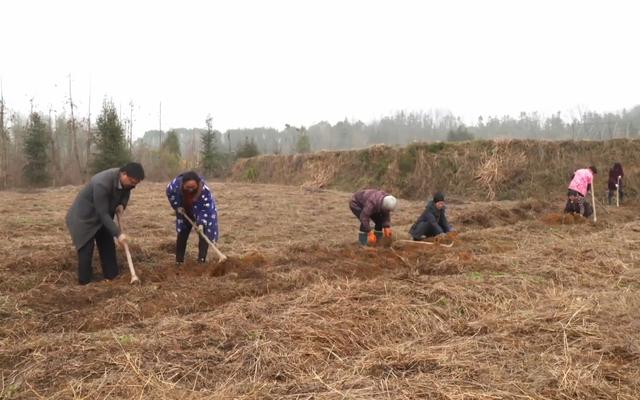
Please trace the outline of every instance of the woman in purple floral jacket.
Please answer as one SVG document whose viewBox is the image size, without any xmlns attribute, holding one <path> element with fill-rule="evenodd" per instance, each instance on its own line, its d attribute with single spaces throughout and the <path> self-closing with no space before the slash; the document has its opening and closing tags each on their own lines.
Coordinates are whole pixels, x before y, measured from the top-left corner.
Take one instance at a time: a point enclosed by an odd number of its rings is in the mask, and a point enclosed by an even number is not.
<svg viewBox="0 0 640 400">
<path fill-rule="evenodd" d="M 176 212 L 176 229 L 177 233 L 176 248 L 176 262 L 178 266 L 183 263 L 189 234 L 192 228 L 191 224 L 184 218 L 180 212 L 186 213 L 197 225 L 196 229 L 201 230 L 212 242 L 217 242 L 219 238 L 217 211 L 216 203 L 211 191 L 202 178 L 195 171 L 189 171 L 175 177 L 168 185 L 166 191 L 167 197 L 171 206 Z M 199 243 L 198 262 L 205 263 L 209 245 L 205 239 L 199 236 Z"/>
</svg>

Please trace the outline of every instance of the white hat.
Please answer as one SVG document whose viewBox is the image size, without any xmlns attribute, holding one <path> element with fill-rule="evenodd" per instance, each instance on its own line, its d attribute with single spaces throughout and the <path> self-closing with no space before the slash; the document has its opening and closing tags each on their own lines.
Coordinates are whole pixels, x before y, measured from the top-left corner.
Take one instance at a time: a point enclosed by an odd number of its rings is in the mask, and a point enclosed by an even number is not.
<svg viewBox="0 0 640 400">
<path fill-rule="evenodd" d="M 397 203 L 397 199 L 393 196 L 392 195 L 388 195 L 383 198 L 383 204 L 382 202 L 383 209 L 390 211 L 393 211 L 396 207 Z"/>
</svg>

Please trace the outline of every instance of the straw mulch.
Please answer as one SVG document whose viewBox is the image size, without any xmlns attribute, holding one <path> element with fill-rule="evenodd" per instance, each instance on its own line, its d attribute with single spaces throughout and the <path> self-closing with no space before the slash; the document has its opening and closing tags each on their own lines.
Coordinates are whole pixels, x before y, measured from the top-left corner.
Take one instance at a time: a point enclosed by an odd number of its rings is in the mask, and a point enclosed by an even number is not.
<svg viewBox="0 0 640 400">
<path fill-rule="evenodd" d="M 78 189 L 70 187 L 31 193 L 0 192 L 3 215 L 0 270 L 0 399 L 156 398 L 173 399 L 594 399 L 637 399 L 640 392 L 640 227 L 637 204 L 599 212 L 599 223 L 557 224 L 548 215 L 561 209 L 563 200 L 451 204 L 449 217 L 459 232 L 452 247 L 409 245 L 362 249 L 356 245 L 358 223 L 348 210 L 349 193 L 267 185 L 212 184 L 220 207 L 222 241 L 219 248 L 231 258 L 224 264 L 195 264 L 196 240 L 190 238 L 189 261 L 180 271 L 173 266 L 174 222 L 163 193 L 164 184 L 144 183 L 136 189 L 125 218 L 131 236 L 134 262 L 143 284 L 131 287 L 127 271 L 112 283 L 97 282 L 84 287 L 76 285 L 76 261 L 62 218 Z M 406 231 L 425 204 L 402 200 L 393 221 L 396 239 L 408 239 Z M 490 223 L 481 224 L 478 215 L 485 215 Z"/>
</svg>

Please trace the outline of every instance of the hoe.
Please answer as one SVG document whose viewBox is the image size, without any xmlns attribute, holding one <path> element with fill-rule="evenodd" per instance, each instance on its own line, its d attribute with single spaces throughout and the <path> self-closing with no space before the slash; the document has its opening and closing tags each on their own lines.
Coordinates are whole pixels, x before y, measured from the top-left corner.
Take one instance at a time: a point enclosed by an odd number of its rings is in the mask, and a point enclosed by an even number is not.
<svg viewBox="0 0 640 400">
<path fill-rule="evenodd" d="M 443 240 L 438 237 L 432 242 L 430 241 L 425 241 L 419 240 L 421 241 L 409 240 L 397 240 L 397 242 L 410 243 L 429 245 L 436 245 L 449 248 L 453 246 L 454 242 L 457 237 L 457 232 L 451 232 L 446 234 L 445 240 L 450 240 L 450 243 L 443 243 Z"/>
<path fill-rule="evenodd" d="M 130 284 L 139 283 L 140 283 L 140 281 L 134 269 L 132 259 L 129 248 L 127 243 L 126 242 L 123 244 L 125 251 L 128 265 L 131 277 Z M 122 232 L 123 226 L 121 220 L 121 212 L 116 213 L 117 222 Z"/>
<path fill-rule="evenodd" d="M 194 221 L 184 212 L 180 211 L 180 212 L 189 223 L 195 228 L 198 233 L 211 247 L 215 252 L 218 257 L 219 258 L 218 263 L 220 263 L 224 262 L 227 258 L 223 253 L 219 251 L 213 242 L 209 240 L 209 238 L 199 229 L 197 229 L 197 227 Z"/>
</svg>

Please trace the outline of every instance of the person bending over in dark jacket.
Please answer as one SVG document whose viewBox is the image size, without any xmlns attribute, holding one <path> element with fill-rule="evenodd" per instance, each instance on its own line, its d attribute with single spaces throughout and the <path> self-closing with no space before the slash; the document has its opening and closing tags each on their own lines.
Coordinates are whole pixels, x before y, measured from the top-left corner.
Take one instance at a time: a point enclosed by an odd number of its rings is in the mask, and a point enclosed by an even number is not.
<svg viewBox="0 0 640 400">
<path fill-rule="evenodd" d="M 426 237 L 435 237 L 452 231 L 452 228 L 449 224 L 446 217 L 446 206 L 444 194 L 440 192 L 437 192 L 431 201 L 429 201 L 425 209 L 418 219 L 409 230 L 410 235 L 412 236 L 413 240 L 421 240 Z"/>
<path fill-rule="evenodd" d="M 141 164 L 133 162 L 119 168 L 113 168 L 100 172 L 93 176 L 87 185 L 79 192 L 66 216 L 66 223 L 78 255 L 78 275 L 80 284 L 86 284 L 92 281 L 92 261 L 94 246 L 97 245 L 104 277 L 109 280 L 114 279 L 118 274 L 114 237 L 121 244 L 126 242 L 127 238 L 113 220 L 114 214 L 124 212 L 130 196 L 130 191 L 145 178 L 144 170 Z"/>
</svg>

